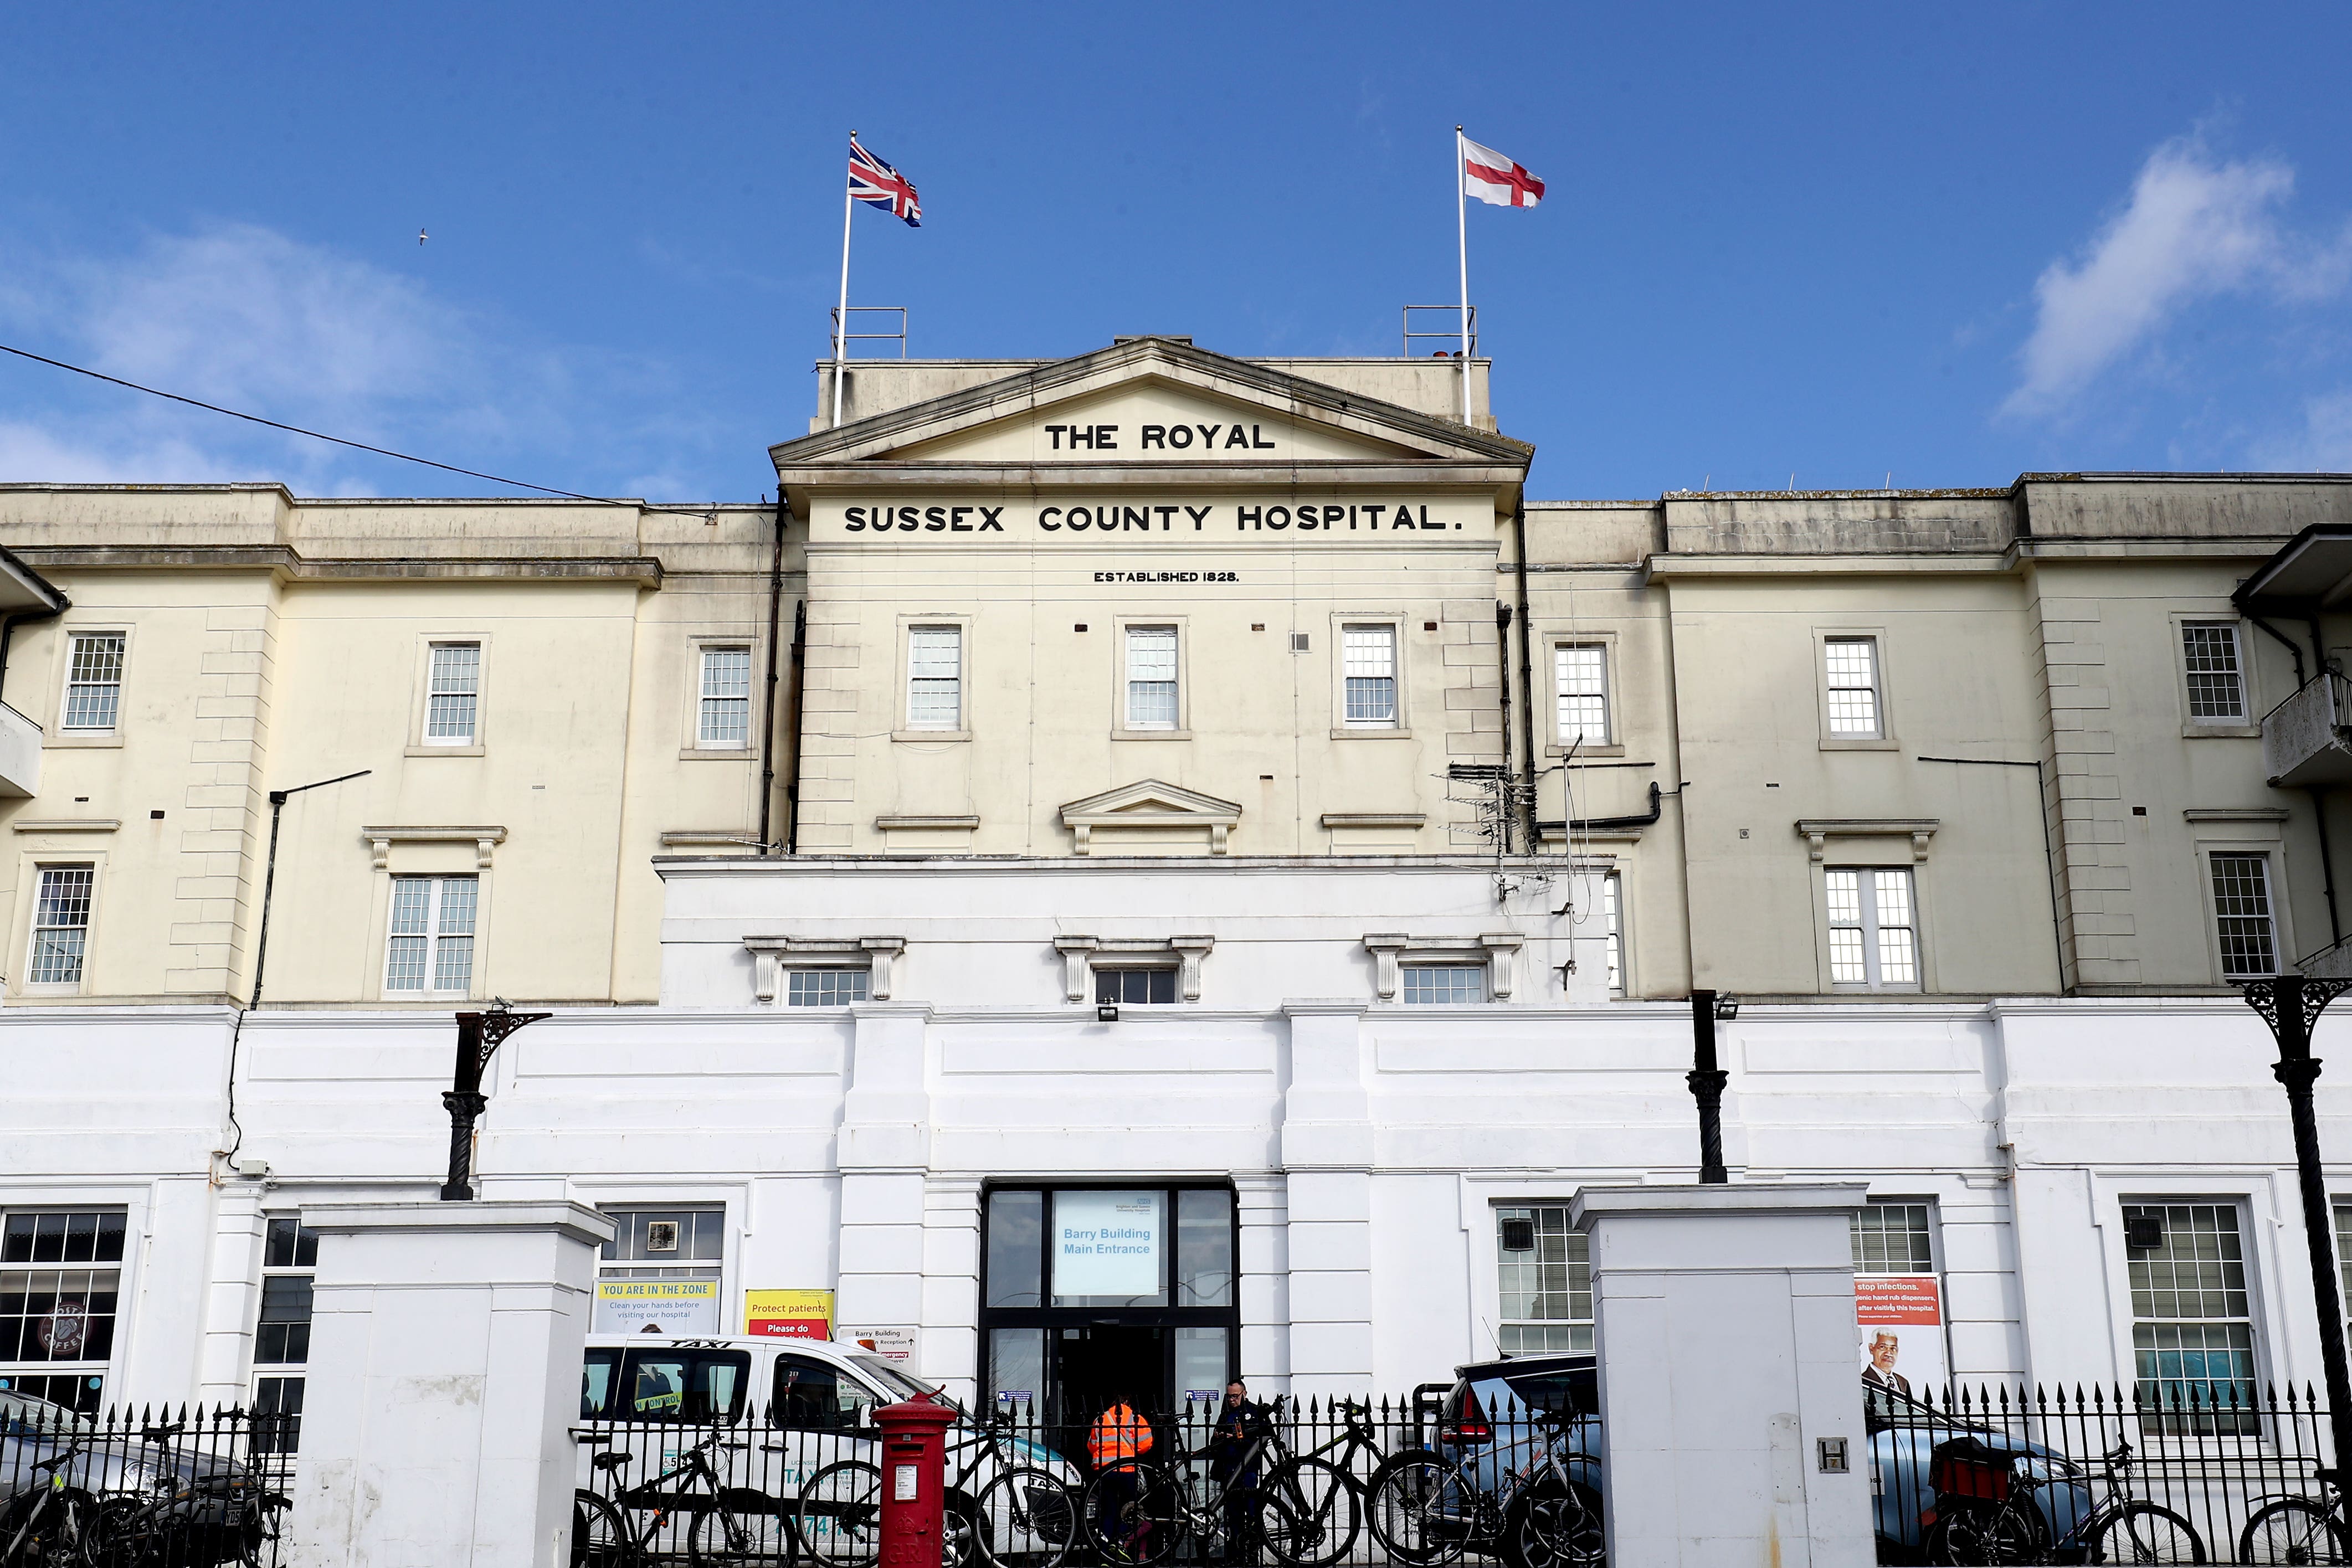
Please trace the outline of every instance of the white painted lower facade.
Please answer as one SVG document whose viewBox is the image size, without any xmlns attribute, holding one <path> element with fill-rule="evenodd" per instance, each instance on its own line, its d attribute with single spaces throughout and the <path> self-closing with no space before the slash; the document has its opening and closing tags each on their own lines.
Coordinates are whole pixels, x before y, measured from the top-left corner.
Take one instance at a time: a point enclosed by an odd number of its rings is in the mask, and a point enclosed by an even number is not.
<svg viewBox="0 0 2352 1568">
<path fill-rule="evenodd" d="M 567 1010 L 513 1036 L 493 1063 L 477 1164 L 485 1197 L 569 1199 L 614 1210 L 691 1203 L 719 1210 L 721 1330 L 740 1333 L 746 1290 L 834 1288 L 840 1322 L 914 1328 L 920 1369 L 966 1395 L 983 1392 L 982 1213 L 992 1185 L 1229 1181 L 1239 1219 L 1239 1367 L 1263 1391 L 1402 1390 L 1494 1350 L 1500 1312 L 1496 1207 L 1567 1201 L 1582 1186 L 1692 1181 L 1696 1151 L 1686 1005 L 1608 999 L 1597 937 L 1550 914 L 1571 890 L 1478 862 L 840 861 L 668 862 L 662 1006 Z M 1968 1379 L 2131 1379 L 2134 1339 L 2121 1206 L 2155 1198 L 2233 1206 L 2243 1240 L 2256 1376 L 2317 1382 L 2318 1356 L 2284 1110 L 2264 1026 L 2235 998 L 1937 999 L 1913 996 L 1747 1005 L 1722 1031 L 1727 1157 L 1736 1182 L 1849 1181 L 1932 1207 L 1952 1369 Z M 112 1398 L 242 1400 L 250 1392 L 268 1220 L 311 1205 L 430 1197 L 443 1176 L 452 1029 L 446 1011 L 270 1010 L 247 1018 L 234 1051 L 239 1174 L 214 1157 L 229 1123 L 233 1014 L 205 1008 L 25 1008 L 0 1028 L 0 1214 L 110 1208 L 124 1214 L 118 1332 L 98 1375 Z M 1197 964 L 1198 1000 L 1123 1009 L 1114 1023 L 1070 995 L 1073 955 Z M 1436 1006 L 1381 998 L 1384 958 L 1473 955 L 1510 965 L 1509 998 Z M 888 961 L 887 998 L 839 1008 L 760 1002 L 763 956 L 778 965 Z M 2323 1142 L 2340 1156 L 2352 1134 L 2352 1076 L 2320 1082 Z M 2326 1018 L 2316 1048 L 2352 1071 L 2352 1024 Z M 2330 1170 L 2352 1199 L 2352 1161 Z"/>
</svg>

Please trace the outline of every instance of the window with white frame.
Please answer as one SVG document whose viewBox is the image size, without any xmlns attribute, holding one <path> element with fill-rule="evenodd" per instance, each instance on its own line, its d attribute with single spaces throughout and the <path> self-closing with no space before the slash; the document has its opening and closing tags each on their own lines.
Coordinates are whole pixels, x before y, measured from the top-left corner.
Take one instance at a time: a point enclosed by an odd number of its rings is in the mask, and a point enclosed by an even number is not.
<svg viewBox="0 0 2352 1568">
<path fill-rule="evenodd" d="M 29 986 L 73 986 L 82 981 L 94 887 L 95 866 L 89 864 L 42 867 L 39 872 L 26 975 Z"/>
<path fill-rule="evenodd" d="M 88 1415 L 100 1407 L 116 1336 L 127 1217 L 121 1209 L 9 1210 L 0 1220 L 0 1391 L 43 1398 Z"/>
<path fill-rule="evenodd" d="M 1600 878 L 1600 903 L 1606 956 L 1608 992 L 1612 997 L 1625 996 L 1623 935 L 1622 915 L 1622 873 L 1612 870 Z"/>
<path fill-rule="evenodd" d="M 725 1216 L 722 1205 L 679 1204 L 603 1207 L 601 1211 L 614 1223 L 614 1235 L 600 1250 L 599 1279 L 603 1281 L 666 1281 L 685 1283 L 686 1290 L 670 1293 L 660 1319 L 665 1333 L 715 1334 L 719 1332 L 719 1286 L 723 1266 Z M 593 1332 L 642 1333 L 646 1319 L 621 1293 L 599 1291 L 592 1319 Z"/>
<path fill-rule="evenodd" d="M 105 734 L 118 729 L 127 636 L 120 631 L 71 633 L 68 642 L 68 664 L 59 728 L 68 734 Z"/>
<path fill-rule="evenodd" d="M 702 649 L 697 733 L 697 746 L 709 749 L 739 750 L 750 747 L 751 653 L 749 646 L 707 646 Z"/>
<path fill-rule="evenodd" d="M 384 988 L 389 993 L 467 995 L 473 985 L 478 877 L 468 875 L 399 876 L 393 878 Z"/>
<path fill-rule="evenodd" d="M 430 746 L 474 746 L 478 733 L 478 706 L 482 649 L 478 643 L 436 643 L 430 645 L 424 741 Z"/>
<path fill-rule="evenodd" d="M 1834 987 L 1874 989 L 1916 989 L 1921 986 L 1912 872 L 1909 868 L 1835 868 L 1824 873 L 1829 925 L 1831 981 Z"/>
<path fill-rule="evenodd" d="M 1873 1199 L 1853 1215 L 1850 1231 L 1853 1270 L 1860 1275 L 1935 1273 L 1932 1205 L 1922 1202 Z"/>
<path fill-rule="evenodd" d="M 908 629 L 908 728 L 917 730 L 959 731 L 963 728 L 961 663 L 962 628 L 958 625 L 919 625 Z"/>
<path fill-rule="evenodd" d="M 1140 1005 L 1172 1005 L 1177 1001 L 1178 972 L 1176 966 L 1097 965 L 1093 967 L 1096 1002 L 1106 1004 Z"/>
<path fill-rule="evenodd" d="M 1864 636 L 1827 637 L 1823 643 L 1828 726 L 1832 738 L 1873 738 L 1884 736 L 1883 710 L 1877 639 Z"/>
<path fill-rule="evenodd" d="M 2190 722 L 2200 724 L 2243 725 L 2249 718 L 2236 622 L 2189 622 L 2179 625 Z"/>
<path fill-rule="evenodd" d="M 2210 855 L 2213 904 L 2223 978 L 2262 977 L 2276 973 L 2277 940 L 2268 874 L 2268 856 L 2260 852 L 2214 852 Z"/>
<path fill-rule="evenodd" d="M 2343 1282 L 2343 1301 L 2347 1304 L 2347 1312 L 2352 1312 L 2352 1205 L 2339 1201 L 2334 1207 L 2335 1232 L 2339 1270 Z"/>
<path fill-rule="evenodd" d="M 1128 626 L 1125 632 L 1125 727 L 1133 730 L 1172 730 L 1178 727 L 1180 710 L 1178 685 L 1178 629 L 1172 626 Z"/>
<path fill-rule="evenodd" d="M 254 1437 L 256 1452 L 290 1454 L 298 1450 L 305 1387 L 305 1375 L 313 1312 L 313 1275 L 317 1263 L 318 1234 L 289 1216 L 267 1220 L 260 1299 L 255 1344 Z"/>
<path fill-rule="evenodd" d="M 1343 625 L 1343 675 L 1345 723 L 1351 727 L 1393 728 L 1399 725 L 1397 678 L 1397 628 L 1391 624 Z"/>
<path fill-rule="evenodd" d="M 2237 1205 L 2225 1201 L 2126 1203 L 2122 1208 L 2134 1326 L 2135 1369 L 2145 1425 L 2165 1432 L 2252 1434 L 2259 1429 L 2253 1414 L 2254 1374 L 2251 1296 Z"/>
<path fill-rule="evenodd" d="M 1487 999 L 1487 967 L 1484 964 L 1434 963 L 1404 963 L 1399 967 L 1401 1000 L 1406 1004 L 1425 1005 L 1483 1003 Z"/>
<path fill-rule="evenodd" d="M 840 1007 L 868 1000 L 870 971 L 867 967 L 803 967 L 785 969 L 784 1001 L 789 1007 Z"/>
<path fill-rule="evenodd" d="M 1500 1206 L 1495 1210 L 1498 1242 L 1498 1351 L 1507 1355 L 1559 1353 L 1590 1353 L 1593 1348 L 1593 1299 L 1587 1237 L 1570 1226 L 1568 1204 Z"/>
<path fill-rule="evenodd" d="M 1610 720 L 1605 644 L 1556 644 L 1554 652 L 1559 744 L 1597 746 L 1610 744 Z"/>
</svg>

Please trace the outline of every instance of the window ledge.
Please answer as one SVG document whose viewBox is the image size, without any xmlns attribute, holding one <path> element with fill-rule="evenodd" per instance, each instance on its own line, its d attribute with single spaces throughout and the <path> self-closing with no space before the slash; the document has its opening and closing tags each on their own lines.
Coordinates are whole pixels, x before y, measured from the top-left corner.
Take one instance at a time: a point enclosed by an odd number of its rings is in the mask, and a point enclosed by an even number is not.
<svg viewBox="0 0 2352 1568">
<path fill-rule="evenodd" d="M 369 844 L 375 870 L 387 870 L 391 846 L 397 842 L 448 843 L 473 842 L 478 868 L 488 869 L 491 865 L 493 847 L 504 841 L 509 830 L 496 825 L 461 826 L 415 826 L 383 825 L 362 827 L 361 837 Z"/>
<path fill-rule="evenodd" d="M 2180 732 L 2183 738 L 2261 738 L 2263 732 L 2259 725 L 2236 724 L 2231 725 L 2203 725 L 2191 723 L 2182 725 Z"/>
<path fill-rule="evenodd" d="M 1823 751 L 1859 750 L 1899 750 L 1899 742 L 1893 737 L 1825 737 L 1819 740 L 1819 749 Z"/>
<path fill-rule="evenodd" d="M 1171 741 L 1188 741 L 1194 737 L 1189 729 L 1133 729 L 1116 727 L 1111 733 L 1112 740 Z"/>
<path fill-rule="evenodd" d="M 1412 730 L 1405 727 L 1365 725 L 1333 727 L 1330 732 L 1331 738 L 1355 740 L 1393 740 L 1412 738 Z"/>
<path fill-rule="evenodd" d="M 1612 745 L 1582 745 L 1574 748 L 1574 754 L 1578 758 L 1621 758 L 1626 754 L 1627 747 L 1621 744 Z M 1570 754 L 1570 747 L 1553 742 L 1544 746 L 1545 755 L 1551 757 L 1565 757 Z"/>
<path fill-rule="evenodd" d="M 755 749 L 747 747 L 727 748 L 689 747 L 681 749 L 680 760 L 705 760 L 740 762 L 757 760 L 758 753 Z"/>
<path fill-rule="evenodd" d="M 107 732 L 59 732 L 45 734 L 42 743 L 43 749 L 87 747 L 121 747 L 123 744 L 122 733 L 117 730 Z"/>
<path fill-rule="evenodd" d="M 426 757 L 478 758 L 485 756 L 485 748 L 479 745 L 467 747 L 412 744 L 405 748 L 404 755 L 411 758 Z"/>
<path fill-rule="evenodd" d="M 890 739 L 895 742 L 970 742 L 974 737 L 969 729 L 949 730 L 901 729 L 891 732 Z"/>
<path fill-rule="evenodd" d="M 17 820 L 11 824 L 14 832 L 37 834 L 115 832 L 121 828 L 120 819 L 87 819 L 41 820 Z"/>
</svg>

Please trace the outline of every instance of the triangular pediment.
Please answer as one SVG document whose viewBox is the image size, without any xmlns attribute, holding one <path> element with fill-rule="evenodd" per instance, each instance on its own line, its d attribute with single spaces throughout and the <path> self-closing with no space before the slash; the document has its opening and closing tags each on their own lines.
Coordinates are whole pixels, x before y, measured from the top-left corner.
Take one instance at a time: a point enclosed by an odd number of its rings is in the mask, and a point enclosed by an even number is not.
<svg viewBox="0 0 2352 1568">
<path fill-rule="evenodd" d="M 1071 802 L 1060 808 L 1064 823 L 1099 822 L 1106 818 L 1137 820 L 1150 818 L 1163 821 L 1198 821 L 1202 826 L 1216 821 L 1228 824 L 1237 821 L 1243 810 L 1239 804 L 1149 778 Z"/>
<path fill-rule="evenodd" d="M 842 466 L 1009 465 L 1267 465 L 1338 464 L 1507 465 L 1522 471 L 1532 449 L 1506 437 L 1269 366 L 1213 354 L 1177 340 L 1145 338 L 1003 377 L 779 444 L 771 450 L 781 475 L 802 476 Z"/>
</svg>

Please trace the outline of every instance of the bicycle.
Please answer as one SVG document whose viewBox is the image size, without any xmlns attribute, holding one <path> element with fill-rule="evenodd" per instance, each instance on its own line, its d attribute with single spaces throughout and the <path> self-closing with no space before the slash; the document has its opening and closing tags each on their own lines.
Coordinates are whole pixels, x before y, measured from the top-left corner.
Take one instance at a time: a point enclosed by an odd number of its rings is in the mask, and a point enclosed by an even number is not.
<svg viewBox="0 0 2352 1568">
<path fill-rule="evenodd" d="M 2294 1496 L 2274 1500 L 2254 1511 L 2238 1538 L 2238 1561 L 2251 1564 L 2346 1564 L 2347 1532 L 2343 1495 L 2334 1484 L 2334 1472 L 2322 1465 L 2314 1468 L 2321 1490 L 2319 1497 Z"/>
<path fill-rule="evenodd" d="M 96 1505 L 89 1494 L 68 1481 L 65 1469 L 87 1450 L 87 1443 L 78 1443 L 45 1458 L 32 1461 L 27 1468 L 47 1479 L 24 1489 L 0 1511 L 0 1568 L 79 1568 L 88 1562 L 89 1535 L 95 1527 Z"/>
<path fill-rule="evenodd" d="M 2053 1473 L 2042 1477 L 2021 1471 L 2019 1454 L 2005 1455 L 2007 1482 L 1993 1486 L 1994 1497 L 1949 1500 L 1938 1484 L 1936 1517 L 1922 1545 L 1928 1563 L 1937 1564 L 2022 1564 L 2057 1560 L 2049 1538 L 2049 1515 L 2034 1500 L 2035 1493 L 2095 1479 L 2105 1489 L 2068 1539 L 2083 1544 L 2087 1563 L 2205 1563 L 2205 1545 L 2191 1523 L 2175 1511 L 2137 1497 L 2129 1486 L 2134 1450 L 2126 1441 L 2103 1455 L 2103 1468 L 2095 1474 L 2062 1458 L 2048 1459 Z"/>
<path fill-rule="evenodd" d="M 570 1561 L 572 1568 L 639 1568 L 655 1557 L 653 1542 L 682 1515 L 690 1516 L 686 1544 L 690 1564 L 790 1565 L 795 1554 L 790 1524 L 774 1499 L 757 1490 L 727 1485 L 709 1456 L 720 1448 L 738 1452 L 749 1445 L 727 1440 L 725 1432 L 715 1432 L 680 1453 L 677 1467 L 631 1489 L 620 1490 L 620 1472 L 635 1460 L 628 1452 L 600 1453 L 592 1461 L 593 1469 L 610 1479 L 617 1492 L 613 1499 L 588 1489 L 575 1489 Z M 642 1515 L 643 1529 L 633 1530 L 623 1510 Z M 584 1444 L 609 1444 L 609 1437 L 593 1436 L 579 1438 Z M 708 1490 L 663 1490 L 681 1481 Z"/>
<path fill-rule="evenodd" d="M 140 1433 L 142 1443 L 163 1449 L 163 1466 L 148 1495 L 120 1493 L 99 1498 L 86 1559 L 97 1568 L 191 1568 L 227 1562 L 257 1565 L 278 1534 L 277 1513 L 290 1506 L 290 1498 L 270 1490 L 247 1470 L 181 1474 L 170 1441 L 185 1429 L 185 1422 L 144 1425 Z"/>
<path fill-rule="evenodd" d="M 1107 1562 L 1123 1568 L 1150 1568 L 1173 1555 L 1189 1537 L 1197 1535 L 1205 1548 L 1230 1562 L 1245 1559 L 1260 1544 L 1286 1568 L 1328 1568 L 1346 1554 L 1361 1527 L 1356 1494 L 1339 1469 L 1318 1456 L 1286 1456 L 1276 1425 L 1251 1441 L 1230 1469 L 1230 1479 L 1203 1489 L 1197 1475 L 1179 1479 L 1171 1465 L 1128 1458 L 1103 1468 L 1087 1486 L 1082 1503 L 1087 1537 Z M 1237 1487 L 1234 1480 L 1255 1473 L 1262 1459 L 1275 1460 L 1255 1485 Z M 1174 1454 L 1174 1464 L 1190 1469 L 1202 1456 L 1199 1451 Z M 1227 1528 L 1236 1519 L 1242 1525 L 1237 1532 Z"/>
<path fill-rule="evenodd" d="M 1497 1484 L 1491 1489 L 1479 1479 L 1477 1455 L 1451 1461 L 1432 1448 L 1407 1449 L 1385 1460 L 1371 1480 L 1371 1533 L 1393 1559 L 1423 1568 L 1451 1563 L 1472 1549 L 1500 1554 L 1512 1568 L 1600 1568 L 1606 1552 L 1601 1500 L 1570 1470 L 1566 1440 L 1574 1418 L 1531 1411 L 1529 1424 L 1550 1431 L 1523 1466 L 1504 1469 Z"/>
<path fill-rule="evenodd" d="M 1067 1483 L 1045 1469 L 1017 1463 L 1007 1436 L 1012 1418 L 1000 1412 L 983 1430 L 966 1430 L 950 1441 L 946 1458 L 961 1457 L 948 1483 L 942 1542 L 943 1563 L 959 1565 L 980 1560 L 992 1568 L 1060 1568 L 1076 1539 L 1077 1500 Z M 802 1490 L 792 1521 L 802 1549 L 828 1568 L 868 1568 L 878 1560 L 882 1475 L 869 1459 L 838 1459 L 814 1473 Z M 1000 1462 L 999 1471 L 974 1494 L 971 1483 L 992 1456 Z"/>
</svg>

